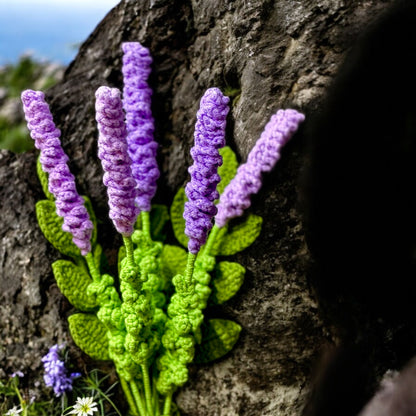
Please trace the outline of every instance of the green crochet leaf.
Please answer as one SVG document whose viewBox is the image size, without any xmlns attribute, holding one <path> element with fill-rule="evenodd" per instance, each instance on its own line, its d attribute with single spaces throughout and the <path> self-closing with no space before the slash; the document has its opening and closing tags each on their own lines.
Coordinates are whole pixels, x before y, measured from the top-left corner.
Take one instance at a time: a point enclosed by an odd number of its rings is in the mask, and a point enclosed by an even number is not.
<svg viewBox="0 0 416 416">
<path fill-rule="evenodd" d="M 169 245 L 164 245 L 162 250 L 161 259 L 161 272 L 165 279 L 169 281 L 177 274 L 183 274 L 185 270 L 187 262 L 188 255 L 186 251 L 182 248 L 177 246 Z"/>
<path fill-rule="evenodd" d="M 53 194 L 49 192 L 48 187 L 48 175 L 47 173 L 43 171 L 42 166 L 40 162 L 40 155 L 37 159 L 37 174 L 42 187 L 44 193 L 47 198 L 53 202 L 54 198 Z"/>
<path fill-rule="evenodd" d="M 36 213 L 38 222 L 41 229 L 47 240 L 58 250 L 63 254 L 74 258 L 81 257 L 80 249 L 72 242 L 72 235 L 69 233 L 62 230 L 63 219 L 56 214 L 55 202 L 48 200 L 41 200 L 36 203 Z"/>
<path fill-rule="evenodd" d="M 96 267 L 98 268 L 98 272 L 99 271 L 102 269 L 103 257 L 103 252 L 102 248 L 100 244 L 96 244 L 94 248 L 93 249 L 93 255 Z"/>
<path fill-rule="evenodd" d="M 109 345 L 107 335 L 107 331 L 105 327 L 98 319 L 96 315 L 81 313 L 71 315 L 68 319 L 70 332 L 75 343 L 81 350 L 95 360 L 110 360 L 108 349 Z"/>
<path fill-rule="evenodd" d="M 229 146 L 226 146 L 219 150 L 220 155 L 223 157 L 223 164 L 218 168 L 218 173 L 221 178 L 221 180 L 217 187 L 218 191 L 221 195 L 225 188 L 231 180 L 235 175 L 237 171 L 238 166 L 238 162 L 235 154 Z"/>
<path fill-rule="evenodd" d="M 99 305 L 94 300 L 87 296 L 86 291 L 87 287 L 92 281 L 92 279 L 84 269 L 67 260 L 57 260 L 52 265 L 53 272 L 59 288 L 73 306 L 85 312 L 92 310 Z"/>
<path fill-rule="evenodd" d="M 185 234 L 185 221 L 183 217 L 184 205 L 187 200 L 184 188 L 180 188 L 176 194 L 173 200 L 170 210 L 170 216 L 174 234 L 179 243 L 186 247 L 187 247 L 189 238 Z"/>
<path fill-rule="evenodd" d="M 195 363 L 207 363 L 222 357 L 230 351 L 231 351 L 238 339 L 241 330 L 241 326 L 234 322 L 229 320 L 217 319 L 211 319 L 206 326 L 203 327 L 202 340 L 201 344 L 197 348 L 195 359 Z"/>
<path fill-rule="evenodd" d="M 85 206 L 89 214 L 91 220 L 94 226 L 91 238 L 91 246 L 94 247 L 96 243 L 97 239 L 97 221 L 95 213 L 93 209 L 92 204 L 88 196 L 82 195 L 83 200 L 84 198 Z"/>
<path fill-rule="evenodd" d="M 118 275 L 120 275 L 121 269 L 121 264 L 122 260 L 126 257 L 126 249 L 124 245 L 121 245 L 118 252 Z"/>
<path fill-rule="evenodd" d="M 166 224 L 170 217 L 169 214 L 168 207 L 164 205 L 153 204 L 150 214 L 151 234 L 153 241 L 164 241 L 166 234 L 164 229 Z"/>
<path fill-rule="evenodd" d="M 214 303 L 221 304 L 227 301 L 237 293 L 244 281 L 245 269 L 240 263 L 223 261 L 216 265 L 215 270 L 215 276 L 212 281 L 213 289 L 211 296 Z"/>
<path fill-rule="evenodd" d="M 261 217 L 253 214 L 249 214 L 246 220 L 233 226 L 228 226 L 227 232 L 223 232 L 221 228 L 216 240 L 211 249 L 210 254 L 214 256 L 220 255 L 225 256 L 232 255 L 243 250 L 251 245 L 259 235 L 261 231 L 262 221 Z"/>
<path fill-rule="evenodd" d="M 153 204 L 150 213 L 150 220 L 151 236 L 154 241 L 164 241 L 166 234 L 164 229 L 166 224 L 169 219 L 169 213 L 167 205 L 157 204 Z M 139 214 L 135 225 L 135 229 L 142 229 L 142 219 Z"/>
</svg>

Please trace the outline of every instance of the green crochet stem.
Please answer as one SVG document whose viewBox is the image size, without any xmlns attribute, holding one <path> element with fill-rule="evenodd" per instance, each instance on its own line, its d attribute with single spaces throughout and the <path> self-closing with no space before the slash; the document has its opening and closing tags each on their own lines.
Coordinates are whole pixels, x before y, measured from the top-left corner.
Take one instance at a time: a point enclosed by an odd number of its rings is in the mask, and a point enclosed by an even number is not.
<svg viewBox="0 0 416 416">
<path fill-rule="evenodd" d="M 187 288 L 191 288 L 191 285 L 194 286 L 192 276 L 193 278 L 193 273 L 195 262 L 197 255 L 189 252 L 188 254 L 187 263 L 184 276 L 184 280 Z"/>
<path fill-rule="evenodd" d="M 130 384 L 131 390 L 138 409 L 140 414 L 140 416 L 148 416 L 141 394 L 136 382 L 131 380 Z"/>
<path fill-rule="evenodd" d="M 140 214 L 142 222 L 142 230 L 144 234 L 145 235 L 150 239 L 151 239 L 151 235 L 150 218 L 150 213 L 145 211 L 142 211 Z"/>
<path fill-rule="evenodd" d="M 91 252 L 85 256 L 85 257 L 90 273 L 91 277 L 92 277 L 94 282 L 99 282 L 101 278 L 101 275 L 97 267 L 96 266 L 94 258 Z"/>
<path fill-rule="evenodd" d="M 172 401 L 172 397 L 173 393 L 171 392 L 169 393 L 168 393 L 165 399 L 163 414 L 163 416 L 170 416 L 170 412 Z"/>
<path fill-rule="evenodd" d="M 119 377 L 122 388 L 127 400 L 130 409 L 133 414 L 133 416 L 139 416 L 138 410 L 136 404 L 136 403 L 132 394 L 129 386 L 127 381 L 122 377 Z"/>
<path fill-rule="evenodd" d="M 146 407 L 149 415 L 153 415 L 153 411 L 152 398 L 150 382 L 149 373 L 147 364 L 143 364 L 142 366 L 141 364 L 143 379 L 143 384 L 145 393 Z"/>
<path fill-rule="evenodd" d="M 155 382 L 154 381 L 152 385 L 153 393 L 153 402 L 154 416 L 160 416 L 159 401 L 159 397 Z M 153 378 L 154 376 L 155 370 L 154 368 L 153 373 Z"/>
<path fill-rule="evenodd" d="M 129 266 L 133 268 L 134 266 L 134 249 L 132 240 L 130 236 L 127 237 L 123 236 L 123 239 L 126 250 L 126 255 L 127 261 Z"/>
<path fill-rule="evenodd" d="M 215 242 L 217 236 L 220 230 L 220 228 L 215 225 L 214 225 L 210 233 L 209 234 L 207 241 L 203 250 L 203 254 L 208 255 L 210 255 L 210 252 Z"/>
</svg>

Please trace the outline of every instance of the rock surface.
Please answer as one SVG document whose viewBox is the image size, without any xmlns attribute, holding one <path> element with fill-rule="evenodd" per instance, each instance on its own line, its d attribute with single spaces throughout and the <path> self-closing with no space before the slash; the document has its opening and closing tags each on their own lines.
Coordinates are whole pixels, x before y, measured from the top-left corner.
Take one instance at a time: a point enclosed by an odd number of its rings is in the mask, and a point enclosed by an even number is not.
<svg viewBox="0 0 416 416">
<path fill-rule="evenodd" d="M 90 196 L 98 216 L 102 221 L 99 238 L 110 261 L 114 260 L 119 243 L 108 220 L 105 192 L 101 181 L 102 173 L 97 156 L 97 134 L 94 116 L 94 92 L 101 84 L 122 88 L 121 67 L 121 41 L 139 41 L 150 49 L 154 59 L 150 82 L 153 89 L 153 112 L 156 123 L 156 140 L 160 143 L 159 158 L 161 177 L 156 202 L 170 203 L 176 189 L 186 183 L 196 110 L 204 90 L 215 85 L 233 98 L 226 138 L 243 162 L 271 115 L 279 108 L 294 107 L 308 115 L 320 108 L 325 92 L 347 51 L 359 34 L 391 2 L 379 0 L 360 1 L 294 0 L 177 1 L 154 0 L 140 2 L 124 0 L 112 10 L 81 47 L 77 56 L 65 73 L 63 81 L 46 93 L 56 123 L 61 130 L 63 146 L 70 157 L 71 169 L 77 178 L 79 192 Z M 234 351 L 224 359 L 211 365 L 191 368 L 191 381 L 176 398 L 183 416 L 301 415 L 309 390 L 312 368 L 323 346 L 334 342 L 332 330 L 322 322 L 314 296 L 307 279 L 308 253 L 298 204 L 299 180 L 305 157 L 302 127 L 284 150 L 276 169 L 266 176 L 262 190 L 253 200 L 251 211 L 264 217 L 263 233 L 255 244 L 234 258 L 247 268 L 246 280 L 239 294 L 225 305 L 209 312 L 212 316 L 231 317 L 244 328 Z M 0 160 L 1 197 L 0 298 L 0 360 L 3 373 L 21 370 L 39 378 L 40 358 L 52 344 L 69 340 L 66 318 L 72 310 L 53 282 L 50 263 L 59 256 L 44 239 L 37 226 L 34 210 L 35 201 L 42 198 L 35 174 L 35 156 L 34 152 L 16 156 L 4 151 Z"/>
</svg>

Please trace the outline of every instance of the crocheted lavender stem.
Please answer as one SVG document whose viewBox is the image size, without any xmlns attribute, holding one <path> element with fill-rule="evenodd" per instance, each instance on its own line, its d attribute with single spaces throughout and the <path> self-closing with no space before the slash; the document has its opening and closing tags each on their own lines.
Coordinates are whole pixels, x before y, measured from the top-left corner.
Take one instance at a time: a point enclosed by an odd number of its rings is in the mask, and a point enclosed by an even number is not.
<svg viewBox="0 0 416 416">
<path fill-rule="evenodd" d="M 304 120 L 304 115 L 292 109 L 280 110 L 274 115 L 270 119 L 263 132 L 248 156 L 247 162 L 239 167 L 236 175 L 229 183 L 220 197 L 219 205 L 217 205 L 218 211 L 215 218 L 215 223 L 217 227 L 221 228 L 231 219 L 242 215 L 243 211 L 249 207 L 251 203 L 250 199 L 251 195 L 257 193 L 262 185 L 262 173 L 272 169 L 280 157 L 280 150 L 292 136 L 297 129 L 299 124 Z"/>
<path fill-rule="evenodd" d="M 136 191 L 135 186 L 136 185 L 131 172 L 131 161 L 127 151 L 127 144 L 126 139 L 127 133 L 124 121 L 124 115 L 122 107 L 121 94 L 117 88 L 111 88 L 102 86 L 96 92 L 96 119 L 99 131 L 98 148 L 98 156 L 101 160 L 104 172 L 103 181 L 107 189 L 109 204 L 109 216 L 112 220 L 118 232 L 127 237 L 133 233 L 133 227 L 139 213 L 139 209 L 135 204 Z"/>
<path fill-rule="evenodd" d="M 156 160 L 157 144 L 153 139 L 154 125 L 151 109 L 151 99 L 152 91 L 147 82 L 151 69 L 152 59 L 148 49 L 137 42 L 122 43 L 122 49 L 124 53 L 122 71 L 124 77 L 123 104 L 126 116 L 128 152 L 132 162 L 132 173 L 137 185 L 137 191 L 136 202 L 141 211 L 151 211 L 151 200 L 156 192 L 156 182 L 160 175 Z"/>
<path fill-rule="evenodd" d="M 225 133 L 226 119 L 229 109 L 228 104 L 229 98 L 223 95 L 218 88 L 209 88 L 201 99 L 195 127 L 194 140 L 194 147 L 190 150 L 194 163 L 188 170 L 191 176 L 191 180 L 186 186 L 185 191 L 189 201 L 185 203 L 184 216 L 186 224 L 185 233 L 189 238 L 188 249 L 190 253 L 196 254 L 206 241 L 207 235 L 212 227 L 212 217 L 218 212 L 213 202 L 218 198 L 217 185 L 221 179 L 217 171 L 222 162 L 222 158 L 217 150 L 225 145 Z"/>
<path fill-rule="evenodd" d="M 43 170 L 49 174 L 48 189 L 55 196 L 56 213 L 64 219 L 62 230 L 72 233 L 72 240 L 80 250 L 82 255 L 87 255 L 91 250 L 91 238 L 93 227 L 81 196 L 77 192 L 74 177 L 71 173 L 67 164 L 68 158 L 61 147 L 60 138 L 60 130 L 56 128 L 48 105 L 45 101 L 43 92 L 30 90 L 25 90 L 21 96 L 25 116 L 30 133 L 35 142 L 35 146 L 41 151 L 40 160 Z"/>
</svg>

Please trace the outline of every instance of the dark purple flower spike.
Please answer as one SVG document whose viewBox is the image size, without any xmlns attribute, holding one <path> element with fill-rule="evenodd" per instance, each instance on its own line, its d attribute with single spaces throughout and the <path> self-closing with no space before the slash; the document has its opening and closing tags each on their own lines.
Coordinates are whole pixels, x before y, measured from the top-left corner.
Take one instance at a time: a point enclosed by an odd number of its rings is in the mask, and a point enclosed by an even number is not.
<svg viewBox="0 0 416 416">
<path fill-rule="evenodd" d="M 122 43 L 123 57 L 122 71 L 124 79 L 123 100 L 123 105 L 126 115 L 128 152 L 132 162 L 132 173 L 137 185 L 137 191 L 136 202 L 141 211 L 149 212 L 151 208 L 151 200 L 156 192 L 156 182 L 160 175 L 156 160 L 157 144 L 153 139 L 154 125 L 151 109 L 151 101 L 152 91 L 147 82 L 151 69 L 152 59 L 149 50 L 137 42 Z"/>
<path fill-rule="evenodd" d="M 194 140 L 194 147 L 190 150 L 194 163 L 188 170 L 191 176 L 191 180 L 186 186 L 185 191 L 189 201 L 185 203 L 184 217 L 186 222 L 185 234 L 189 237 L 188 249 L 190 253 L 196 254 L 205 242 L 208 234 L 212 227 L 212 219 L 217 211 L 214 201 L 219 197 L 216 187 L 221 179 L 217 172 L 222 163 L 222 158 L 219 153 L 219 149 L 225 145 L 225 135 L 226 119 L 229 109 L 229 98 L 223 95 L 218 88 L 210 88 L 205 93 L 201 100 L 195 127 Z"/>
</svg>

